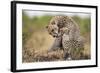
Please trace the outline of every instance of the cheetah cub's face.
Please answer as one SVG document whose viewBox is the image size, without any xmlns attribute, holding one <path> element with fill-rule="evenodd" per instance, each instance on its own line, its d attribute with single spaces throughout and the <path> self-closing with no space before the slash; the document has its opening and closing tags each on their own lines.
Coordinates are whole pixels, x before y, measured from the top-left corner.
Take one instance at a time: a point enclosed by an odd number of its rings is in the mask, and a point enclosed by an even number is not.
<svg viewBox="0 0 100 73">
<path fill-rule="evenodd" d="M 45 27 L 47 28 L 47 30 L 51 36 L 52 35 L 54 37 L 58 37 L 58 29 L 57 25 L 49 25 Z"/>
</svg>

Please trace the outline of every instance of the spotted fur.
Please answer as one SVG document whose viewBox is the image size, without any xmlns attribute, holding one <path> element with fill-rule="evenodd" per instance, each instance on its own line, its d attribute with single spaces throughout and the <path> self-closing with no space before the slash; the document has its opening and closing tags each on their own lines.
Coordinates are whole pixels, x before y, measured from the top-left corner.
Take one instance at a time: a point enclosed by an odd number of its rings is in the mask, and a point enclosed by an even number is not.
<svg viewBox="0 0 100 73">
<path fill-rule="evenodd" d="M 48 26 L 47 25 L 48 29 L 47 27 L 49 33 L 53 33 L 49 35 L 53 35 L 52 36 L 57 38 L 60 37 L 61 37 L 61 42 L 58 43 L 62 44 L 62 46 L 64 50 L 64 59 L 69 59 L 67 58 L 74 59 L 73 56 L 75 52 L 74 52 L 77 48 L 78 50 L 82 49 L 83 51 L 84 45 L 83 39 L 80 35 L 80 30 L 78 25 L 71 17 L 67 16 L 54 16 L 51 20 Z M 56 35 L 55 37 L 55 32 L 53 31 L 56 31 Z M 52 30 L 51 28 L 52 26 Z"/>
</svg>

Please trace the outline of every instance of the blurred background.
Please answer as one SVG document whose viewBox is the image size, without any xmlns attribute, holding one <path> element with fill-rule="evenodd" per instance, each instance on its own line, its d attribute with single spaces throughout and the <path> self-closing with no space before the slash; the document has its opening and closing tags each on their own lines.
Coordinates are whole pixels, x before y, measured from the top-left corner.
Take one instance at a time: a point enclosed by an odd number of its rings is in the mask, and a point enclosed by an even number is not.
<svg viewBox="0 0 100 73">
<path fill-rule="evenodd" d="M 81 33 L 82 36 L 85 37 L 85 52 L 84 50 L 85 55 L 85 59 L 90 59 L 90 54 L 91 56 L 90 49 L 90 43 L 91 45 L 90 41 L 91 37 L 90 38 L 91 28 L 91 15 L 88 13 L 81 13 L 65 12 L 58 12 L 42 11 L 37 11 L 27 10 L 23 10 L 22 13 L 22 38 L 23 42 L 22 40 L 23 45 L 22 54 L 23 57 L 22 61 L 25 62 L 33 62 L 48 61 L 56 61 L 63 60 L 63 51 L 60 51 L 49 53 L 46 51 L 52 46 L 54 39 L 51 35 L 49 35 L 45 27 L 48 25 L 51 18 L 56 15 L 62 15 L 69 16 L 73 18 L 73 20 L 75 20 L 78 25 L 79 25 Z"/>
</svg>

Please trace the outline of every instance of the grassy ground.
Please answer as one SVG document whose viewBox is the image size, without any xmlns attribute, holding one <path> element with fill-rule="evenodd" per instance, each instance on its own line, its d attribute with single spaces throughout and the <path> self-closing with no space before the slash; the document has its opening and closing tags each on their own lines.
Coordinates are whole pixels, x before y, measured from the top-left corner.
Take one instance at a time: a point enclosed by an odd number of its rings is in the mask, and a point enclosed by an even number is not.
<svg viewBox="0 0 100 73">
<path fill-rule="evenodd" d="M 24 63 L 32 62 L 36 62 L 51 61 L 60 61 L 64 60 L 63 57 L 63 50 L 59 50 L 50 52 L 47 51 L 50 47 L 52 44 L 54 40 L 54 38 L 50 35 L 49 35 L 47 31 L 43 30 L 45 31 L 38 31 L 33 33 L 29 40 L 28 40 L 23 48 L 22 55 L 23 55 L 23 59 L 22 59 Z M 84 56 L 85 57 L 81 58 L 79 54 L 74 55 L 76 58 L 77 56 L 77 59 L 89 59 L 90 57 L 90 46 L 88 41 L 87 43 L 85 43 L 85 50 L 82 52 L 84 52 Z M 88 40 L 88 38 L 86 39 Z"/>
</svg>

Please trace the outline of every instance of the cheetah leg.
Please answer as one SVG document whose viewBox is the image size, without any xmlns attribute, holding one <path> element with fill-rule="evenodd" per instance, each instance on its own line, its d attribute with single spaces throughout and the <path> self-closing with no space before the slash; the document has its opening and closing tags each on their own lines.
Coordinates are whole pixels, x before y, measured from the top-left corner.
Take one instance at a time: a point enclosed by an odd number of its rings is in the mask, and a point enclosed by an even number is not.
<svg viewBox="0 0 100 73">
<path fill-rule="evenodd" d="M 67 60 L 69 56 L 69 54 L 68 53 L 64 53 L 64 60 Z"/>
<path fill-rule="evenodd" d="M 71 56 L 70 51 L 65 51 L 64 49 L 64 60 L 71 60 Z"/>
<path fill-rule="evenodd" d="M 50 48 L 49 50 L 48 48 L 48 52 L 55 51 L 63 48 L 62 47 L 61 37 L 57 38 L 56 38 L 54 42 Z"/>
</svg>

